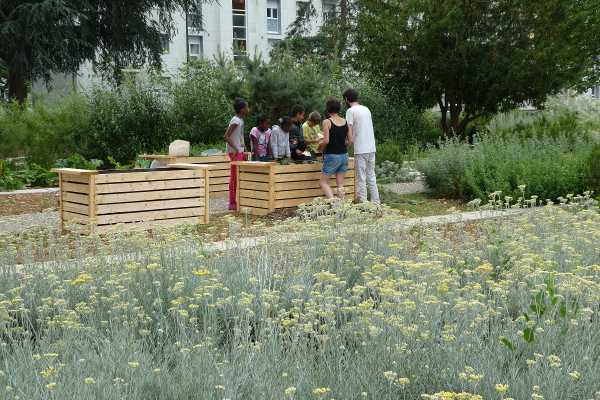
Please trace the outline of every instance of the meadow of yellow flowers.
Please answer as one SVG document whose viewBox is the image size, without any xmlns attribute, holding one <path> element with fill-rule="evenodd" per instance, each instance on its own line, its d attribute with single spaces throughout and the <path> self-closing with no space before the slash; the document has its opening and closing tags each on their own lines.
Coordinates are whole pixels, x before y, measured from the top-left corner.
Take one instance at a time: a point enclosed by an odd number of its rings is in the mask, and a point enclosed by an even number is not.
<svg viewBox="0 0 600 400">
<path fill-rule="evenodd" d="M 240 246 L 244 233 L 233 219 L 226 249 L 218 250 L 198 238 L 189 227 L 123 232 L 117 227 L 104 238 L 73 232 L 66 236 L 51 228 L 0 235 L 0 334 L 0 399 L 433 399 L 548 399 L 600 399 L 600 253 L 600 213 L 590 198 L 577 197 L 558 205 L 542 206 L 523 214 L 469 222 L 404 225 L 402 216 L 384 207 L 370 208 L 349 203 L 307 207 L 301 216 L 267 228 L 257 247 Z"/>
</svg>

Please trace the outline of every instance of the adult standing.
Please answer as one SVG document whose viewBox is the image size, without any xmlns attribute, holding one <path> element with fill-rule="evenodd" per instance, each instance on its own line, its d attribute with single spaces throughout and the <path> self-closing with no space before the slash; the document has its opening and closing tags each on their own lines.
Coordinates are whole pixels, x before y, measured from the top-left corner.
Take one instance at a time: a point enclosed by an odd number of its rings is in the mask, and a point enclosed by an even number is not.
<svg viewBox="0 0 600 400">
<path fill-rule="evenodd" d="M 334 198 L 333 191 L 329 184 L 330 176 L 335 175 L 338 197 L 344 199 L 344 194 L 342 190 L 344 186 L 344 176 L 348 169 L 349 158 L 347 150 L 353 142 L 352 130 L 345 120 L 338 115 L 341 109 L 341 101 L 335 98 L 329 98 L 326 103 L 326 108 L 331 117 L 323 122 L 324 133 L 324 137 L 317 147 L 317 151 L 322 152 L 325 145 L 324 154 L 324 160 L 321 172 L 320 186 L 328 199 Z"/>
<path fill-rule="evenodd" d="M 357 179 L 357 197 L 362 202 L 367 201 L 367 187 L 369 188 L 371 196 L 371 201 L 380 205 L 379 193 L 376 181 L 375 168 L 375 160 L 376 146 L 372 119 L 370 110 L 357 102 L 358 96 L 357 90 L 353 88 L 349 88 L 344 91 L 342 95 L 348 107 L 346 114 L 346 119 L 351 128 L 352 133 L 354 137 L 354 159 L 355 171 Z"/>
</svg>

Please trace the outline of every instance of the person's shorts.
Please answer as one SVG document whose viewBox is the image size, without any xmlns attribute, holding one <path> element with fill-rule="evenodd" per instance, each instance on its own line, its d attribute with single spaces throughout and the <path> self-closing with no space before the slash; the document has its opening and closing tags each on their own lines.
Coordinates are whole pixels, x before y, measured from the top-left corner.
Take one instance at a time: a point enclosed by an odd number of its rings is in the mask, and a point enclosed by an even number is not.
<svg viewBox="0 0 600 400">
<path fill-rule="evenodd" d="M 324 157 L 323 167 L 322 168 L 321 173 L 325 175 L 333 175 L 337 173 L 345 173 L 348 171 L 349 157 L 348 153 L 343 154 L 325 154 Z"/>
</svg>

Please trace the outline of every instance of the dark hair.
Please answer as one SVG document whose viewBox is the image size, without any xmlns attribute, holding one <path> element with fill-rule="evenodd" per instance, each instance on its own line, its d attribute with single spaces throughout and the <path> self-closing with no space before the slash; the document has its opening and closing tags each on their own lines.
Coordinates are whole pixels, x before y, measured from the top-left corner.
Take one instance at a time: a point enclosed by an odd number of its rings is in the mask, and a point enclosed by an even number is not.
<svg viewBox="0 0 600 400">
<path fill-rule="evenodd" d="M 237 99 L 236 101 L 235 99 L 233 106 L 236 113 L 236 114 L 238 113 L 248 104 L 246 100 L 242 99 Z"/>
<path fill-rule="evenodd" d="M 308 118 L 309 120 L 315 124 L 320 124 L 321 120 L 321 116 L 319 112 L 315 111 L 311 112 Z"/>
<path fill-rule="evenodd" d="M 293 121 L 291 117 L 287 116 L 285 116 L 279 119 L 280 127 L 288 126 L 292 125 Z"/>
<path fill-rule="evenodd" d="M 356 89 L 352 88 L 348 88 L 343 92 L 342 97 L 345 99 L 349 102 L 352 103 L 357 102 L 358 97 L 358 93 Z"/>
<path fill-rule="evenodd" d="M 293 106 L 291 110 L 291 115 L 293 119 L 297 114 L 299 114 L 305 112 L 305 108 L 301 105 L 297 104 Z"/>
<path fill-rule="evenodd" d="M 341 109 L 341 104 L 340 100 L 336 98 L 330 97 L 327 101 L 325 106 L 328 113 L 339 113 Z"/>
<path fill-rule="evenodd" d="M 270 121 L 270 116 L 265 113 L 260 113 L 257 117 L 257 126 L 266 121 Z"/>
</svg>

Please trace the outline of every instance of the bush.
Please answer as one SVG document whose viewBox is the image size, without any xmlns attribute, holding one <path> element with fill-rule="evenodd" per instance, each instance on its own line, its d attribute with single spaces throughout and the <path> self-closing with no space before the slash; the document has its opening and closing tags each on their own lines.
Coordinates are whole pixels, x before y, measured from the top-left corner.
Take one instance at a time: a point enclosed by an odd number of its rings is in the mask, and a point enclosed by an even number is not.
<svg viewBox="0 0 600 400">
<path fill-rule="evenodd" d="M 6 103 L 2 102 L 0 105 L 0 159 L 17 157 L 25 149 L 23 129 L 21 121 L 22 107 L 15 103 Z"/>
<path fill-rule="evenodd" d="M 401 167 L 397 163 L 387 160 L 380 165 L 375 167 L 375 172 L 377 177 L 377 181 L 381 183 L 408 182 L 413 181 L 415 177 L 410 172 L 410 168 Z"/>
<path fill-rule="evenodd" d="M 566 193 L 582 193 L 587 189 L 584 177 L 584 165 L 589 153 L 589 142 L 584 139 L 563 135 L 556 138 L 544 136 L 525 139 L 513 138 L 509 140 L 499 137 L 489 137 L 477 143 L 473 151 L 453 137 L 439 148 L 430 150 L 427 157 L 417 160 L 417 166 L 424 176 L 423 182 L 439 196 L 458 198 L 467 201 L 477 198 L 485 200 L 490 193 L 500 190 L 503 196 L 511 196 L 515 202 L 522 194 L 519 185 L 526 185 L 527 195 L 536 195 L 542 200 L 549 199 L 554 200 Z"/>
<path fill-rule="evenodd" d="M 28 164 L 37 164 L 45 168 L 51 168 L 57 158 L 69 156 L 78 150 L 76 139 L 89 129 L 89 110 L 84 97 L 74 93 L 64 96 L 57 96 L 51 99 L 43 101 L 37 101 L 33 107 L 23 112 L 22 119 L 22 124 L 25 135 L 25 153 Z"/>
<path fill-rule="evenodd" d="M 107 161 L 109 155 L 119 162 L 125 164 L 132 162 L 139 153 L 150 153 L 167 145 L 174 139 L 174 121 L 170 99 L 167 86 L 156 78 L 148 77 L 148 79 L 129 79 L 121 87 L 114 89 L 108 89 L 103 86 L 94 86 L 89 94 L 90 116 L 90 129 L 82 134 L 79 138 L 81 146 L 81 154 L 86 158 L 95 158 Z"/>
<path fill-rule="evenodd" d="M 376 165 L 381 165 L 383 162 L 388 161 L 392 162 L 398 165 L 403 165 L 404 158 L 403 153 L 400 147 L 397 143 L 390 139 L 386 139 L 385 141 L 377 146 L 376 161 Z"/>
<path fill-rule="evenodd" d="M 217 84 L 221 77 L 221 72 L 214 63 L 203 60 L 194 60 L 182 69 L 180 74 L 173 83 L 171 93 L 173 100 L 173 119 L 176 124 L 174 138 L 189 141 L 191 145 L 221 141 L 228 126 L 229 121 L 234 113 L 232 102 L 227 99 L 223 91 L 219 90 Z"/>
<path fill-rule="evenodd" d="M 600 144 L 596 143 L 593 146 L 589 154 L 587 159 L 585 160 L 584 169 L 586 183 L 588 188 L 594 191 L 594 193 L 597 197 L 600 193 Z"/>
</svg>

